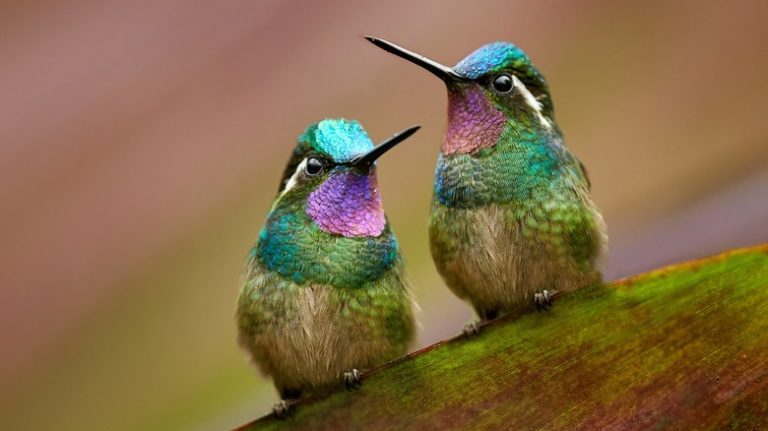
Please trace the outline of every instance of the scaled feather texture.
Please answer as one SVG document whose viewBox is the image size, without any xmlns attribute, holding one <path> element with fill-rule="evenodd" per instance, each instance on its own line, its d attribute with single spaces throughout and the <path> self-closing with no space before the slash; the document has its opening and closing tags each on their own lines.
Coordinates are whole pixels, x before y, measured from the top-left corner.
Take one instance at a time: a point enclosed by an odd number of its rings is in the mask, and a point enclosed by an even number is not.
<svg viewBox="0 0 768 431">
<path fill-rule="evenodd" d="M 246 264 L 245 280 L 238 300 L 237 311 L 240 344 L 247 350 L 261 371 L 271 377 L 283 398 L 295 398 L 304 391 L 313 391 L 341 383 L 343 374 L 354 369 L 367 369 L 405 353 L 413 340 L 415 329 L 411 298 L 403 277 L 403 262 L 396 239 L 381 206 L 374 165 L 361 168 L 347 163 L 374 146 L 358 122 L 345 120 L 325 120 L 311 126 L 300 136 L 281 182 L 281 190 Z M 318 174 L 307 171 L 309 157 L 321 160 L 324 167 Z"/>
</svg>

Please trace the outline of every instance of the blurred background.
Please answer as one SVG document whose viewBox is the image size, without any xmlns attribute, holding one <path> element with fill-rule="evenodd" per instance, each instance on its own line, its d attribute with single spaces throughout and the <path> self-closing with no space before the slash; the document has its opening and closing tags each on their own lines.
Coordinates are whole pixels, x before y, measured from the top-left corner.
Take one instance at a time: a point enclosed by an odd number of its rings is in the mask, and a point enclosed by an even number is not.
<svg viewBox="0 0 768 431">
<path fill-rule="evenodd" d="M 445 124 L 446 98 L 443 84 L 429 74 L 366 43 L 361 34 L 382 36 L 450 65 L 484 43 L 503 39 L 520 44 L 549 79 L 559 122 L 569 146 L 590 169 L 594 195 L 609 225 L 610 249 L 603 268 L 610 279 L 677 261 L 768 240 L 768 3 L 705 1 L 538 1 L 310 2 L 288 1 L 43 1 L 2 3 L 0 9 L 0 309 L 0 428 L 11 430 L 225 430 L 268 412 L 277 397 L 269 381 L 258 376 L 235 343 L 234 307 L 242 265 L 276 193 L 279 177 L 296 138 L 308 124 L 328 116 L 359 119 L 376 142 L 415 122 L 424 125 L 419 134 L 380 162 L 379 176 L 385 208 L 399 236 L 423 313 L 420 346 L 454 335 L 473 314 L 442 285 L 429 257 L 426 226 L 434 165 Z"/>
</svg>

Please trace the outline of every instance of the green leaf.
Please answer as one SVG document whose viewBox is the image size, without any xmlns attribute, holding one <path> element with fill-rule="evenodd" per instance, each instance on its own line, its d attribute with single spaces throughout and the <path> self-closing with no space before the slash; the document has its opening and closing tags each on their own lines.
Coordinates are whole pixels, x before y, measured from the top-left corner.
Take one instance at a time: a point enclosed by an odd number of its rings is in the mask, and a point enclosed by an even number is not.
<svg viewBox="0 0 768 431">
<path fill-rule="evenodd" d="M 329 430 L 346 429 L 512 429 L 516 430 L 667 429 L 768 429 L 768 244 L 673 266 L 606 285 L 584 289 L 559 297 L 551 311 L 511 316 L 486 326 L 472 339 L 455 338 L 426 348 L 366 373 L 359 391 L 338 390 L 304 400 L 293 407 L 291 417 L 281 421 L 269 415 L 244 426 L 240 430 L 273 429 Z"/>
</svg>

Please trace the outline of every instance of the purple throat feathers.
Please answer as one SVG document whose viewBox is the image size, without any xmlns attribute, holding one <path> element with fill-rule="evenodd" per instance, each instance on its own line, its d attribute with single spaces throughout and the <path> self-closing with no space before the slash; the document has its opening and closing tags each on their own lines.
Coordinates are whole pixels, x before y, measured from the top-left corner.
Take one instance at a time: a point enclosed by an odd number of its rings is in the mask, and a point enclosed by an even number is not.
<svg viewBox="0 0 768 431">
<path fill-rule="evenodd" d="M 472 86 L 462 89 L 452 89 L 449 93 L 449 105 L 448 110 L 449 118 L 448 127 L 442 147 L 442 153 L 447 154 L 474 154 L 481 150 L 495 145 L 504 129 L 505 125 L 505 117 L 503 113 L 493 106 L 483 93 L 481 89 Z"/>
<path fill-rule="evenodd" d="M 385 228 L 386 221 L 378 189 L 376 174 L 372 173 L 367 175 L 352 172 L 334 173 L 308 197 L 306 210 L 308 214 L 321 230 L 346 237 L 378 237 Z"/>
</svg>

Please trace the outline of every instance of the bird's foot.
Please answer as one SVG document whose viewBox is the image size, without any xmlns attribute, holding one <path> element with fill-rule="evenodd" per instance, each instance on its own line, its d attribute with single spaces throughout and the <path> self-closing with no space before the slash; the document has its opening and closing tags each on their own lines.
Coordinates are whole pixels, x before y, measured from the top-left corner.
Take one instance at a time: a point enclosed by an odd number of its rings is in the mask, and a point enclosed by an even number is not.
<svg viewBox="0 0 768 431">
<path fill-rule="evenodd" d="M 272 411 L 274 415 L 277 419 L 286 419 L 290 412 L 290 405 L 288 401 L 284 399 L 277 403 L 273 406 Z"/>
<path fill-rule="evenodd" d="M 545 289 L 538 292 L 534 293 L 534 301 L 537 311 L 548 311 L 552 304 L 552 298 L 553 300 L 552 294 L 547 290 Z"/>
<path fill-rule="evenodd" d="M 343 381 L 347 389 L 347 390 L 351 390 L 356 389 L 361 385 L 361 377 L 362 375 L 359 370 L 355 369 L 350 370 L 352 371 L 344 372 L 343 377 Z"/>
<path fill-rule="evenodd" d="M 480 331 L 479 325 L 477 325 L 481 322 L 475 321 L 477 320 L 473 320 L 466 323 L 462 329 L 462 333 L 466 338 L 470 338 L 476 336 Z"/>
</svg>

